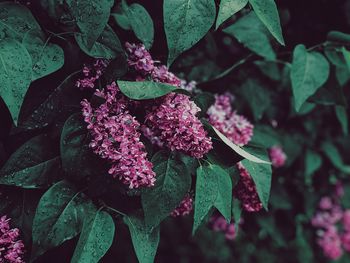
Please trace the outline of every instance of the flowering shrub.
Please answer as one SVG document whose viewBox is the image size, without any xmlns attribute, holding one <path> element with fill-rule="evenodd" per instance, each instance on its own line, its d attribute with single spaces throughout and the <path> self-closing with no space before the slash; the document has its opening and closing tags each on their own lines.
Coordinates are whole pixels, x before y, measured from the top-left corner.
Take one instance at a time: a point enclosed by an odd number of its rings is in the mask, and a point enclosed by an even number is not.
<svg viewBox="0 0 350 263">
<path fill-rule="evenodd" d="M 1 1 L 0 6 L 0 81 L 0 263 L 43 262 L 193 262 L 350 262 L 350 256 L 350 138 L 348 134 L 348 115 L 350 68 L 349 2 L 344 0 L 334 4 L 331 0 L 303 2 L 303 12 L 297 1 L 267 0 L 164 0 L 160 1 L 94 0 L 84 1 L 54 0 L 27 1 Z M 315 7 L 337 15 L 327 21 Z"/>
</svg>

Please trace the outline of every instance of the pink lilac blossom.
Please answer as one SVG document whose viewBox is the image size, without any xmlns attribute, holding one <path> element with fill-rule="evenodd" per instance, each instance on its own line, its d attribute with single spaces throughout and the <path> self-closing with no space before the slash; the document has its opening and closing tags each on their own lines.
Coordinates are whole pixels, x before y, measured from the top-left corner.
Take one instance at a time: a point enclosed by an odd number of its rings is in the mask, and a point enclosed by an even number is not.
<svg viewBox="0 0 350 263">
<path fill-rule="evenodd" d="M 274 146 L 269 149 L 269 156 L 272 163 L 273 167 L 278 168 L 284 166 L 287 159 L 287 157 L 283 150 L 280 146 Z"/>
<path fill-rule="evenodd" d="M 133 44 L 126 42 L 125 46 L 128 54 L 128 65 L 132 67 L 137 71 L 143 75 L 151 74 L 155 67 L 154 66 L 154 62 L 150 54 L 143 44 Z"/>
<path fill-rule="evenodd" d="M 212 149 L 212 145 L 211 138 L 207 136 L 207 133 L 202 124 L 196 115 L 200 110 L 193 101 L 190 100 L 188 96 L 182 94 L 170 93 L 163 98 L 160 104 L 150 108 L 146 116 L 145 124 L 150 130 L 153 136 L 157 138 L 167 147 L 172 151 L 176 150 L 181 151 L 195 158 L 201 158 Z"/>
<path fill-rule="evenodd" d="M 19 229 L 15 228 L 11 229 L 9 223 L 11 219 L 3 215 L 0 219 L 0 263 L 22 263 L 24 262 L 22 258 L 24 254 L 24 246 L 23 242 L 19 238 L 20 234 L 19 233 Z"/>
<path fill-rule="evenodd" d="M 335 190 L 333 196 L 322 197 L 319 203 L 319 208 L 311 220 L 311 224 L 317 229 L 317 243 L 322 249 L 325 256 L 333 260 L 339 259 L 343 254 L 344 250 L 350 253 L 350 210 L 344 210 L 340 204 L 340 200 L 343 194 L 343 186 L 339 181 L 336 185 Z"/>
<path fill-rule="evenodd" d="M 225 236 L 227 240 L 233 240 L 236 238 L 237 234 L 237 232 L 236 227 L 234 222 L 228 223 L 224 217 L 220 215 L 215 215 L 217 216 L 213 216 L 210 220 L 211 227 L 214 231 L 219 232 L 221 232 L 225 233 Z"/>
<path fill-rule="evenodd" d="M 147 107 L 147 112 L 145 124 L 142 128 L 143 133 L 152 143 L 162 147 L 169 147 L 172 151 L 179 150 L 197 158 L 202 158 L 212 147 L 211 138 L 207 134 L 202 124 L 196 115 L 200 110 L 193 101 L 190 100 L 189 97 L 181 94 L 170 93 L 163 98 L 156 100 L 155 105 Z M 181 79 L 169 71 L 165 65 L 154 66 L 155 62 L 145 47 L 141 44 L 138 45 L 126 43 L 126 48 L 128 55 L 128 64 L 134 68 L 141 76 L 137 78 L 142 80 L 146 77 L 150 78 L 154 81 L 164 83 L 175 86 L 181 87 Z"/>
<path fill-rule="evenodd" d="M 120 179 L 123 183 L 128 185 L 130 189 L 137 188 L 144 186 L 154 186 L 156 174 L 152 171 L 153 165 L 147 158 L 144 145 L 140 140 L 140 123 L 127 111 L 127 100 L 120 92 L 115 83 L 107 86 L 105 90 L 96 90 L 95 95 L 104 98 L 106 101 L 94 110 L 90 104 L 86 99 L 81 102 L 84 119 L 88 125 L 87 127 L 92 137 L 90 146 L 97 155 L 110 161 L 112 165 L 109 170 L 109 174 Z"/>
<path fill-rule="evenodd" d="M 177 208 L 176 208 L 172 211 L 171 216 L 175 217 L 188 215 L 193 209 L 193 199 L 191 194 L 186 194 L 186 195 Z"/>
<path fill-rule="evenodd" d="M 324 231 L 320 231 L 319 234 L 318 244 L 323 250 L 324 255 L 329 258 L 333 260 L 339 259 L 343 254 L 341 238 L 340 237 L 337 228 L 334 226 L 328 228 Z"/>
<path fill-rule="evenodd" d="M 154 69 L 151 74 L 152 79 L 157 82 L 165 83 L 171 85 L 179 87 L 181 86 L 181 81 L 179 78 L 169 71 L 167 67 L 163 65 L 161 65 L 159 66 L 154 68 Z"/>
<path fill-rule="evenodd" d="M 92 66 L 90 66 L 84 65 L 82 72 L 84 77 L 82 79 L 78 79 L 76 82 L 76 87 L 80 88 L 82 90 L 90 90 L 95 88 L 95 83 L 102 75 L 104 71 L 108 64 L 108 61 L 103 59 L 96 59 Z"/>
<path fill-rule="evenodd" d="M 216 95 L 216 100 L 214 104 L 208 109 L 207 113 L 209 122 L 217 129 L 221 132 L 230 140 L 234 143 L 240 146 L 246 145 L 251 139 L 253 135 L 253 125 L 243 116 L 237 114 L 232 108 L 231 103 L 234 97 L 228 93 L 221 95 Z"/>
<path fill-rule="evenodd" d="M 350 210 L 345 210 L 343 214 L 342 222 L 343 226 L 343 234 L 341 235 L 341 239 L 343 247 L 345 251 L 350 252 Z"/>
<path fill-rule="evenodd" d="M 263 207 L 258 195 L 256 189 L 255 185 L 247 169 L 240 163 L 238 163 L 237 166 L 239 170 L 240 174 L 240 179 L 234 189 L 234 196 L 240 200 L 242 204 L 242 208 L 246 211 L 251 212 L 256 212 L 260 211 Z"/>
<path fill-rule="evenodd" d="M 181 86 L 181 88 L 193 93 L 197 92 L 196 91 L 196 88 L 197 82 L 195 81 L 186 82 L 185 80 L 181 80 L 180 88 Z"/>
</svg>

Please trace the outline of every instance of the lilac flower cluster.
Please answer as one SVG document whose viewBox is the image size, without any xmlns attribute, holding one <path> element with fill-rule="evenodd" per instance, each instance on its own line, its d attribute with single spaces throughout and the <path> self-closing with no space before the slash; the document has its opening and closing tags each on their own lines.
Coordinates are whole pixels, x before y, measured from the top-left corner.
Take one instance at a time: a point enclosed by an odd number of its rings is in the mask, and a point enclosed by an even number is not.
<svg viewBox="0 0 350 263">
<path fill-rule="evenodd" d="M 212 229 L 217 232 L 221 232 L 225 233 L 225 236 L 227 240 L 233 240 L 236 238 L 237 234 L 237 232 L 236 227 L 234 222 L 228 223 L 224 217 L 220 215 L 213 215 L 210 220 L 210 224 Z"/>
<path fill-rule="evenodd" d="M 173 151 L 178 150 L 186 153 L 196 158 L 200 158 L 212 149 L 212 145 L 211 138 L 207 134 L 202 124 L 196 115 L 200 110 L 193 101 L 190 100 L 188 96 L 181 94 L 170 93 L 163 98 L 156 100 L 153 106 L 148 106 L 145 125 L 142 129 L 144 135 L 157 145 L 161 147 L 165 146 Z M 181 80 L 168 70 L 165 65 L 156 66 L 149 53 L 142 44 L 138 45 L 126 43 L 126 47 L 128 54 L 128 64 L 134 68 L 141 75 L 150 77 L 153 81 L 165 83 L 179 87 L 181 86 Z"/>
<path fill-rule="evenodd" d="M 84 65 L 82 72 L 84 77 L 82 79 L 78 79 L 76 83 L 76 87 L 80 88 L 82 90 L 90 90 L 95 88 L 95 83 L 102 75 L 104 71 L 108 64 L 108 61 L 103 59 L 96 59 L 92 66 L 90 66 Z"/>
<path fill-rule="evenodd" d="M 231 105 L 233 98 L 233 96 L 228 93 L 221 95 L 216 95 L 216 100 L 214 104 L 207 110 L 208 118 L 209 122 L 217 129 L 221 132 L 229 139 L 234 143 L 240 146 L 246 145 L 251 139 L 253 135 L 253 125 L 243 116 L 237 114 L 235 110 L 234 112 Z"/>
<path fill-rule="evenodd" d="M 143 75 L 151 74 L 155 67 L 154 66 L 154 62 L 150 54 L 143 44 L 139 44 L 137 45 L 126 42 L 125 46 L 128 54 L 128 65 L 133 68 L 139 73 Z"/>
<path fill-rule="evenodd" d="M 240 163 L 238 163 L 237 166 L 239 170 L 240 174 L 240 179 L 236 186 L 235 187 L 233 193 L 236 198 L 240 200 L 242 204 L 242 208 L 246 211 L 251 212 L 256 212 L 260 211 L 263 207 L 256 190 L 256 187 L 247 169 Z"/>
<path fill-rule="evenodd" d="M 146 116 L 145 125 L 149 128 L 152 135 L 159 140 L 166 146 L 173 151 L 178 150 L 197 158 L 202 158 L 212 147 L 211 138 L 207 136 L 207 133 L 202 124 L 196 115 L 200 110 L 194 102 L 190 100 L 187 95 L 171 93 L 166 96 L 159 105 L 157 105 L 151 108 Z M 145 135 L 149 137 L 150 133 Z"/>
<path fill-rule="evenodd" d="M 92 140 L 89 145 L 97 155 L 110 161 L 112 165 L 108 172 L 114 177 L 118 177 L 124 184 L 128 184 L 130 189 L 137 188 L 144 186 L 154 186 L 156 174 L 152 171 L 153 165 L 147 158 L 143 143 L 139 140 L 141 135 L 139 131 L 140 125 L 138 121 L 127 111 L 127 100 L 120 92 L 116 84 L 108 85 L 104 91 L 96 90 L 95 95 L 104 98 L 106 101 L 94 110 L 91 105 L 87 100 L 83 100 L 81 104 L 83 108 L 84 121 L 88 124 L 87 128 L 92 136 Z"/>
<path fill-rule="evenodd" d="M 287 159 L 287 157 L 283 150 L 280 146 L 274 146 L 269 149 L 269 156 L 273 167 L 278 168 L 284 166 Z"/>
<path fill-rule="evenodd" d="M 322 249 L 325 256 L 333 260 L 337 260 L 343 255 L 344 251 L 350 252 L 350 210 L 345 210 L 341 207 L 340 202 L 343 192 L 342 187 L 338 185 L 338 188 L 333 196 L 329 196 L 323 197 L 320 201 L 318 210 L 313 217 L 311 221 L 312 225 L 317 229 L 317 243 Z"/>
<path fill-rule="evenodd" d="M 0 217 L 0 263 L 22 263 L 24 262 L 22 258 L 24 253 L 24 246 L 23 242 L 19 238 L 19 229 L 15 228 L 11 229 L 9 223 L 10 219 L 5 216 Z"/>
<path fill-rule="evenodd" d="M 171 216 L 175 217 L 188 215 L 193 209 L 193 198 L 191 194 L 186 194 L 186 195 L 177 208 L 176 208 L 172 211 Z"/>
</svg>

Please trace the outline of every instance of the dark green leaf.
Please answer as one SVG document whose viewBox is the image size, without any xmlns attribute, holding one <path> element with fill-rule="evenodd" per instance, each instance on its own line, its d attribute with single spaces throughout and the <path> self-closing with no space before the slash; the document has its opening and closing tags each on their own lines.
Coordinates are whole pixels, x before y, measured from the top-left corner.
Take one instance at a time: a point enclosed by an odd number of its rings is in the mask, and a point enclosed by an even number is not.
<svg viewBox="0 0 350 263">
<path fill-rule="evenodd" d="M 6 38 L 7 37 L 20 41 L 21 42 L 28 31 L 35 30 L 41 31 L 41 29 L 39 25 L 29 10 L 24 5 L 18 4 L 11 2 L 2 2 L 0 5 L 0 21 L 1 19 L 0 27 L 0 31 L 4 33 Z"/>
<path fill-rule="evenodd" d="M 124 53 L 122 46 L 118 37 L 110 26 L 107 24 L 104 30 L 99 37 L 94 43 L 90 49 L 88 46 L 88 38 L 85 37 L 84 34 L 78 33 L 75 34 L 75 38 L 78 44 L 82 51 L 83 51 L 88 55 L 95 58 L 99 58 L 112 59 Z"/>
<path fill-rule="evenodd" d="M 74 111 L 80 111 L 79 103 L 83 98 L 83 94 L 75 85 L 79 72 L 74 72 L 65 79 L 50 95 L 36 110 L 22 121 L 19 121 L 19 129 L 29 130 L 41 128 L 45 127 L 51 124 L 59 118 L 63 118 L 63 120 L 70 116 Z"/>
<path fill-rule="evenodd" d="M 342 33 L 344 32 L 334 31 L 330 31 L 327 35 L 327 40 L 334 42 L 340 43 L 342 44 L 346 44 L 350 43 L 350 34 Z"/>
<path fill-rule="evenodd" d="M 98 39 L 104 30 L 107 24 L 110 14 L 110 10 L 114 3 L 114 0 L 89 0 L 81 1 L 69 0 L 65 0 L 71 13 L 75 19 L 78 26 L 83 36 L 86 41 L 86 46 L 88 50 L 92 49 L 94 44 Z"/>
<path fill-rule="evenodd" d="M 75 249 L 71 262 L 74 263 L 96 263 L 100 262 L 100 259 L 104 256 L 111 246 L 114 238 L 115 231 L 115 227 L 114 222 L 111 216 L 107 213 L 103 211 L 98 210 L 93 214 L 85 218 L 83 226 L 78 243 Z"/>
<path fill-rule="evenodd" d="M 147 226 L 146 228 L 144 221 L 140 218 L 136 216 L 124 216 L 124 222 L 128 225 L 131 237 L 135 252 L 140 263 L 153 263 L 159 243 L 160 235 L 159 227 L 155 227 L 151 232 Z"/>
<path fill-rule="evenodd" d="M 216 29 L 225 21 L 236 13 L 242 9 L 247 5 L 248 1 L 249 0 L 221 0 L 218 14 L 216 22 Z"/>
<path fill-rule="evenodd" d="M 234 37 L 241 43 L 249 49 L 255 53 L 267 59 L 271 59 L 272 60 L 276 58 L 276 55 L 271 45 L 267 30 L 264 26 L 258 19 L 254 12 L 252 12 L 245 16 L 244 16 L 232 25 L 222 31 Z"/>
<path fill-rule="evenodd" d="M 165 0 L 163 6 L 164 27 L 167 40 L 169 53 L 168 56 L 168 65 L 171 65 L 176 58 L 183 52 L 189 49 L 201 39 L 205 36 L 208 31 L 212 26 L 215 20 L 216 10 L 214 0 L 180 0 L 176 1 L 170 0 Z"/>
<path fill-rule="evenodd" d="M 212 207 L 216 207 L 219 211 L 225 218 L 229 222 L 231 219 L 232 195 L 232 182 L 230 176 L 226 172 L 226 171 L 219 166 L 210 164 L 209 166 L 200 166 L 197 170 L 197 176 L 195 198 L 194 223 L 193 228 L 193 235 L 198 228 L 203 222 Z"/>
<path fill-rule="evenodd" d="M 347 127 L 349 126 L 348 121 L 348 117 L 346 109 L 344 106 L 336 106 L 335 109 L 336 114 L 337 118 L 341 125 L 344 135 L 347 135 L 348 133 L 349 128 Z"/>
<path fill-rule="evenodd" d="M 67 240 L 71 239 L 78 235 L 81 230 L 84 218 L 89 215 L 87 213 L 94 209 L 93 204 L 82 195 L 75 190 L 72 185 L 64 181 L 60 181 L 49 189 L 41 198 L 33 222 L 33 240 L 32 259 L 34 259 L 41 255 L 46 251 L 50 249 L 58 246 Z"/>
<path fill-rule="evenodd" d="M 257 120 L 261 119 L 264 113 L 271 104 L 271 101 L 269 92 L 262 84 L 257 81 L 253 79 L 250 79 L 245 82 L 241 88 L 241 92 L 243 96 L 248 103 L 251 109 L 254 116 L 255 120 Z"/>
<path fill-rule="evenodd" d="M 22 44 L 15 40 L 8 38 L 0 40 L 0 88 L 0 95 L 6 104 L 12 116 L 15 125 L 17 125 L 18 116 L 26 93 L 32 79 L 32 60 L 27 50 Z"/>
<path fill-rule="evenodd" d="M 249 2 L 252 6 L 254 11 L 258 17 L 268 29 L 271 33 L 278 41 L 280 44 L 285 45 L 284 41 L 278 12 L 277 7 L 274 0 L 249 0 Z"/>
<path fill-rule="evenodd" d="M 345 48 L 343 46 L 341 50 L 345 60 L 346 64 L 347 67 L 349 72 L 350 72 L 350 52 Z"/>
<path fill-rule="evenodd" d="M 239 200 L 235 198 L 234 198 L 232 202 L 232 216 L 237 227 L 239 223 L 240 223 L 242 211 L 242 208 L 240 200 Z"/>
<path fill-rule="evenodd" d="M 82 115 L 79 113 L 73 115 L 68 119 L 64 125 L 61 136 L 60 147 L 61 156 L 62 162 L 62 167 L 65 172 L 69 175 L 71 180 L 77 180 L 94 175 L 94 177 L 99 176 L 103 176 L 106 171 L 104 169 L 104 164 L 100 158 L 93 153 L 89 146 L 90 139 L 87 132 L 85 123 L 83 122 Z"/>
<path fill-rule="evenodd" d="M 32 30 L 27 32 L 22 42 L 28 51 L 31 56 L 33 65 L 33 69 L 32 80 L 36 80 L 52 73 L 56 71 L 62 67 L 64 63 L 64 54 L 62 49 L 57 45 L 49 43 L 49 39 L 46 40 L 44 34 L 40 31 Z"/>
<path fill-rule="evenodd" d="M 178 89 L 176 86 L 169 85 L 167 84 L 149 81 L 135 81 L 137 82 L 129 81 L 122 81 L 120 80 L 117 82 L 120 89 L 123 94 L 132 99 L 139 100 L 144 100 L 156 98 L 163 96 Z"/>
<path fill-rule="evenodd" d="M 167 217 L 181 202 L 191 186 L 191 176 L 186 170 L 186 166 L 176 155 L 161 151 L 156 154 L 151 160 L 154 165 L 153 169 L 157 176 L 155 186 L 149 189 L 145 189 L 142 193 L 142 204 L 144 211 L 146 225 L 151 228 L 159 225 L 161 221 Z"/>
<path fill-rule="evenodd" d="M 34 189 L 35 188 L 47 188 L 60 178 L 61 170 L 61 162 L 58 154 L 53 151 L 50 138 L 46 135 L 40 135 L 33 138 L 17 149 L 17 151 L 12 154 L 0 171 L 0 184 L 12 185 L 24 188 Z"/>
<path fill-rule="evenodd" d="M 293 60 L 291 72 L 291 76 L 292 86 L 295 103 L 295 109 L 298 111 L 306 100 L 312 95 L 324 84 L 325 84 L 329 76 L 330 69 L 328 61 L 324 57 L 324 56 L 317 52 L 308 52 L 304 45 L 299 45 L 294 49 L 293 56 Z"/>
<path fill-rule="evenodd" d="M 271 166 L 266 164 L 260 164 L 252 162 L 246 159 L 242 161 L 243 166 L 247 169 L 253 180 L 254 181 L 259 198 L 263 205 L 265 209 L 267 209 L 270 192 L 271 184 L 272 173 Z"/>
<path fill-rule="evenodd" d="M 341 155 L 335 145 L 330 142 L 324 142 L 321 147 L 323 151 L 335 167 L 345 174 L 349 174 L 350 172 L 350 165 L 346 165 L 343 161 L 343 159 Z"/>
<path fill-rule="evenodd" d="M 142 5 L 136 3 L 129 6 L 126 11 L 129 23 L 137 38 L 142 41 L 147 49 L 150 49 L 153 43 L 154 37 L 154 27 L 152 19 L 147 11 Z"/>
<path fill-rule="evenodd" d="M 322 164 L 322 160 L 321 156 L 317 153 L 313 151 L 309 150 L 307 150 L 305 157 L 305 182 L 307 185 L 311 185 L 312 181 L 312 177 L 315 172 L 320 168 Z"/>
</svg>

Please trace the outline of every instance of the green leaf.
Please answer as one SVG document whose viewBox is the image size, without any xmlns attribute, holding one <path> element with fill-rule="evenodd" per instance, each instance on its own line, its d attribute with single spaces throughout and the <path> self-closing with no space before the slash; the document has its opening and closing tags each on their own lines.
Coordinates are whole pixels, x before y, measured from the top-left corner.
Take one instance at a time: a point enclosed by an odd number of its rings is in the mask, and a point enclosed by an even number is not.
<svg viewBox="0 0 350 263">
<path fill-rule="evenodd" d="M 74 252 L 71 262 L 74 263 L 96 263 L 100 262 L 100 259 L 104 256 L 111 246 L 113 242 L 115 231 L 115 227 L 114 222 L 111 216 L 106 212 L 98 210 L 94 214 L 89 216 L 85 219 L 78 243 Z"/>
<path fill-rule="evenodd" d="M 194 214 L 193 235 L 198 228 L 203 222 L 212 207 L 216 207 L 219 211 L 225 218 L 229 222 L 231 219 L 232 195 L 232 183 L 231 179 L 229 175 L 226 171 L 219 166 L 210 164 L 209 166 L 200 166 L 197 170 L 197 176 L 195 198 L 195 207 Z"/>
<path fill-rule="evenodd" d="M 79 179 L 85 178 L 91 176 L 104 176 L 104 172 L 108 172 L 105 169 L 103 160 L 94 154 L 89 147 L 90 139 L 86 129 L 86 125 L 83 120 L 81 113 L 76 113 L 69 118 L 65 123 L 62 132 L 60 142 L 60 148 L 62 163 L 62 167 L 65 172 L 71 176 L 69 177 L 73 180 L 79 181 Z"/>
<path fill-rule="evenodd" d="M 350 174 L 350 165 L 348 165 L 344 164 L 342 157 L 335 145 L 330 142 L 324 142 L 321 147 L 323 151 L 334 166 L 342 172 L 346 174 Z"/>
<path fill-rule="evenodd" d="M 19 42 L 13 39 L 1 39 L 0 44 L 0 95 L 6 104 L 10 112 L 14 122 L 17 126 L 18 115 L 26 93 L 32 78 L 32 60 L 26 48 Z"/>
<path fill-rule="evenodd" d="M 341 125 L 344 135 L 347 135 L 349 131 L 348 117 L 346 109 L 344 106 L 336 106 L 335 109 L 336 114 L 337 118 Z"/>
<path fill-rule="evenodd" d="M 209 125 L 211 128 L 223 142 L 239 155 L 248 160 L 252 162 L 264 164 L 270 164 L 270 162 L 266 161 L 263 160 L 253 155 L 246 151 L 242 148 L 235 144 L 224 135 L 218 130 L 214 127 L 207 123 L 205 123 L 207 127 Z"/>
<path fill-rule="evenodd" d="M 277 40 L 280 44 L 285 45 L 282 33 L 278 11 L 274 0 L 249 0 L 249 2 L 252 6 L 254 11 L 258 17 L 268 29 L 271 33 Z"/>
<path fill-rule="evenodd" d="M 105 29 L 99 37 L 94 43 L 90 49 L 88 43 L 88 38 L 84 34 L 78 33 L 75 34 L 75 38 L 81 50 L 91 57 L 98 58 L 113 59 L 120 55 L 124 53 L 122 46 L 118 37 L 110 26 L 106 25 Z"/>
<path fill-rule="evenodd" d="M 239 223 L 240 223 L 242 211 L 242 207 L 241 203 L 239 199 L 233 198 L 232 205 L 232 216 L 237 227 L 238 227 Z"/>
<path fill-rule="evenodd" d="M 124 81 L 118 80 L 117 82 L 120 89 L 122 93 L 126 96 L 131 99 L 138 100 L 144 100 L 157 98 L 165 95 L 178 89 L 177 87 L 170 85 L 162 83 L 155 82 L 149 81 Z"/>
<path fill-rule="evenodd" d="M 349 72 L 350 72 L 350 53 L 346 48 L 342 47 L 341 50 L 345 60 L 346 64 L 347 67 Z"/>
<path fill-rule="evenodd" d="M 327 35 L 327 40 L 338 43 L 343 44 L 349 44 L 350 42 L 350 34 L 342 33 L 344 32 L 334 31 L 330 31 Z"/>
<path fill-rule="evenodd" d="M 213 0 L 179 0 L 175 1 L 171 0 L 164 0 L 163 8 L 164 26 L 169 51 L 168 58 L 168 65 L 169 67 L 180 54 L 189 49 L 205 36 L 208 31 L 212 26 L 215 20 L 216 10 L 215 4 Z"/>
<path fill-rule="evenodd" d="M 136 3 L 127 7 L 126 14 L 130 25 L 137 38 L 142 41 L 147 49 L 150 49 L 152 46 L 154 38 L 154 27 L 152 19 L 147 11 L 142 5 Z"/>
<path fill-rule="evenodd" d="M 37 208 L 33 223 L 33 227 L 32 234 L 33 238 L 32 259 L 35 259 L 50 249 L 58 246 L 64 242 L 73 238 L 78 235 L 81 230 L 84 218 L 88 216 L 88 212 L 95 209 L 92 203 L 74 189 L 72 185 L 65 181 L 60 181 L 49 189 L 41 198 Z"/>
<path fill-rule="evenodd" d="M 40 135 L 31 139 L 17 149 L 10 157 L 0 171 L 0 184 L 17 186 L 24 188 L 33 189 L 40 188 L 44 189 L 50 186 L 60 177 L 61 171 L 61 162 L 59 156 L 52 149 L 51 139 L 46 135 Z"/>
<path fill-rule="evenodd" d="M 255 53 L 267 59 L 273 60 L 277 57 L 271 45 L 267 30 L 264 26 L 258 19 L 254 12 L 252 12 L 244 16 L 232 25 L 222 31 L 234 37 L 241 43 L 249 49 Z"/>
<path fill-rule="evenodd" d="M 251 109 L 254 116 L 255 120 L 260 120 L 262 117 L 264 113 L 271 104 L 271 101 L 269 91 L 264 87 L 262 83 L 260 83 L 254 79 L 249 79 L 243 84 L 241 88 L 241 92 L 243 96 L 249 105 Z"/>
<path fill-rule="evenodd" d="M 281 144 L 280 143 L 280 137 L 276 130 L 269 126 L 265 125 L 255 125 L 254 128 L 254 133 L 251 142 L 252 143 L 258 144 L 264 146 L 265 148 L 269 148 L 275 145 Z"/>
<path fill-rule="evenodd" d="M 4 36 L 17 40 L 21 42 L 25 36 L 27 32 L 32 30 L 36 30 L 40 31 L 41 29 L 39 25 L 31 13 L 29 9 L 27 9 L 24 5 L 8 2 L 2 2 L 0 5 L 0 19 L 1 21 L 0 26 L 0 30 Z"/>
<path fill-rule="evenodd" d="M 133 245 L 136 255 L 140 263 L 153 263 L 157 250 L 159 242 L 160 236 L 160 230 L 159 226 L 155 228 L 150 231 L 148 227 L 146 227 L 144 222 L 142 218 L 132 215 L 134 216 L 125 216 L 124 221 L 127 225 L 129 229 Z"/>
<path fill-rule="evenodd" d="M 242 9 L 247 5 L 248 1 L 249 0 L 221 0 L 218 14 L 216 22 L 216 29 L 225 21 L 236 13 Z"/>
<path fill-rule="evenodd" d="M 86 46 L 88 50 L 92 49 L 94 44 L 98 39 L 104 30 L 107 24 L 110 14 L 110 10 L 114 3 L 114 0 L 88 0 L 82 1 L 70 0 L 66 0 L 69 10 L 72 15 L 75 19 L 76 23 L 85 39 L 86 39 Z"/>
<path fill-rule="evenodd" d="M 311 185 L 312 183 L 312 177 L 315 172 L 320 168 L 322 164 L 322 160 L 321 156 L 317 153 L 311 150 L 307 150 L 305 157 L 305 182 L 307 185 Z"/>
<path fill-rule="evenodd" d="M 142 193 L 142 204 L 145 216 L 145 220 L 146 226 L 152 228 L 158 226 L 162 220 L 166 218 L 181 202 L 191 186 L 191 176 L 186 170 L 185 164 L 174 155 L 166 152 L 160 151 L 151 159 L 154 166 L 153 171 L 157 174 L 155 186 L 149 189 L 145 189 Z"/>
<path fill-rule="evenodd" d="M 18 125 L 20 129 L 29 130 L 37 129 L 45 127 L 51 124 L 58 119 L 61 118 L 64 120 L 68 118 L 74 111 L 80 111 L 79 103 L 83 99 L 83 95 L 81 91 L 75 86 L 76 81 L 81 71 L 70 74 L 55 90 L 54 90 L 46 100 L 42 103 L 27 117 L 22 121 L 20 118 Z"/>
<path fill-rule="evenodd" d="M 33 69 L 32 80 L 36 80 L 52 73 L 56 71 L 62 67 L 64 63 L 64 54 L 62 48 L 57 45 L 49 43 L 49 39 L 45 40 L 45 35 L 40 31 L 32 30 L 28 31 L 23 40 L 22 43 L 26 48 L 31 56 L 33 64 Z"/>
<path fill-rule="evenodd" d="M 116 12 L 111 14 L 111 15 L 115 20 L 116 22 L 122 29 L 127 30 L 131 30 L 131 26 L 127 15 L 125 11 L 126 8 L 127 10 L 127 5 L 125 1 L 122 1 L 115 11 Z"/>
<path fill-rule="evenodd" d="M 243 166 L 247 169 L 253 180 L 255 184 L 256 188 L 259 198 L 262 203 L 264 208 L 267 210 L 268 208 L 268 202 L 270 193 L 272 173 L 271 166 L 266 164 L 260 164 L 252 162 L 246 159 L 242 161 Z"/>
<path fill-rule="evenodd" d="M 330 71 L 330 67 L 328 62 L 323 55 L 317 52 L 308 52 L 304 45 L 297 45 L 294 50 L 293 55 L 293 60 L 291 72 L 291 77 L 293 94 L 295 102 L 295 109 L 298 111 L 306 100 L 312 95 L 324 84 L 325 84 L 329 76 Z"/>
</svg>

